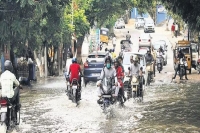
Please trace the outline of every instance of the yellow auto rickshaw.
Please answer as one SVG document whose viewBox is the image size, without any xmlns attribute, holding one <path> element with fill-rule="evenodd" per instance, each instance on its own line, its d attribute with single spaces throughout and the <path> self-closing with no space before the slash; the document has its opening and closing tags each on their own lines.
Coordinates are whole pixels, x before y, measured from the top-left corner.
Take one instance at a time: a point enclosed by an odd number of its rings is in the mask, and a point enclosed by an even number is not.
<svg viewBox="0 0 200 133">
<path fill-rule="evenodd" d="M 109 29 L 105 28 L 101 28 L 100 31 L 100 42 L 102 43 L 106 43 L 108 46 L 109 39 L 108 35 Z"/>
<path fill-rule="evenodd" d="M 188 69 L 190 74 L 191 74 L 192 62 L 192 49 L 191 45 L 189 41 L 181 40 L 183 41 L 178 41 L 178 43 L 177 43 L 173 52 L 174 66 L 174 70 L 175 68 L 175 67 L 177 64 L 179 60 L 177 59 L 178 51 L 179 51 L 181 50 L 185 56 L 186 57 L 187 65 L 187 71 Z"/>
</svg>

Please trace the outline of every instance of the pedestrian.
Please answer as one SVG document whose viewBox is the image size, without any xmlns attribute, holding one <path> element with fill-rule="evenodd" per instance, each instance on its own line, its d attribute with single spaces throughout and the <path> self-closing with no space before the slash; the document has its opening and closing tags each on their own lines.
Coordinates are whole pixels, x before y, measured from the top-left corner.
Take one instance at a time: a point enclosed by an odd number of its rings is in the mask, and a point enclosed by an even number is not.
<svg viewBox="0 0 200 133">
<path fill-rule="evenodd" d="M 112 39 L 113 49 L 115 49 L 116 45 L 116 39 L 115 35 Z"/>
<path fill-rule="evenodd" d="M 175 32 L 175 24 L 173 23 L 171 27 L 171 33 L 173 39 Z"/>
<path fill-rule="evenodd" d="M 175 25 L 175 35 L 176 39 L 178 35 L 178 30 L 179 28 L 177 22 Z"/>
</svg>

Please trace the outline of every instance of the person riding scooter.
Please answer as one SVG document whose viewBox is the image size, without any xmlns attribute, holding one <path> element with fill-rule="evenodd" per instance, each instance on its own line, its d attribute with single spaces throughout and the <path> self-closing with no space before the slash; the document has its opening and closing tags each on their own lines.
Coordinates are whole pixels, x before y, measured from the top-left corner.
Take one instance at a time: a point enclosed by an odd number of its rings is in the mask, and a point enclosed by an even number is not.
<svg viewBox="0 0 200 133">
<path fill-rule="evenodd" d="M 180 62 L 180 59 L 185 59 L 185 55 L 183 54 L 181 50 L 180 50 L 177 56 L 177 58 Z M 173 78 L 171 79 L 175 79 L 178 71 L 180 70 L 180 63 L 178 61 L 178 64 L 176 65 L 178 65 L 176 69 L 175 70 L 175 74 Z M 185 65 L 185 79 L 188 80 L 187 75 L 186 69 L 187 69 Z"/>
<path fill-rule="evenodd" d="M 118 95 L 119 89 L 118 84 L 119 84 L 117 79 L 116 72 L 115 68 L 112 68 L 111 63 L 112 65 L 112 61 L 110 57 L 107 57 L 105 60 L 105 66 L 102 70 L 101 72 L 100 79 L 97 83 L 98 94 L 99 100 L 96 102 L 100 104 L 102 93 L 103 95 L 103 91 L 102 91 L 100 86 L 102 82 L 105 77 L 108 78 L 114 78 L 115 80 L 115 87 L 114 85 L 112 89 L 115 90 L 115 94 L 113 95 L 114 99 L 115 100 L 116 100 Z"/>
<path fill-rule="evenodd" d="M 147 51 L 147 54 L 145 56 L 147 66 L 150 66 L 150 70 L 154 74 L 154 77 L 155 77 L 155 72 L 153 68 L 154 68 L 154 63 L 153 62 L 154 62 L 154 59 L 152 55 L 150 50 Z M 152 64 L 153 63 L 153 64 Z"/>
<path fill-rule="evenodd" d="M 120 62 L 116 59 L 114 62 L 114 64 L 116 71 L 118 81 L 120 85 L 119 87 L 120 89 L 119 88 L 119 93 L 120 93 L 124 100 L 125 103 L 126 99 L 126 98 L 124 94 L 124 86 L 123 82 L 124 76 L 123 68 L 121 67 Z"/>
</svg>

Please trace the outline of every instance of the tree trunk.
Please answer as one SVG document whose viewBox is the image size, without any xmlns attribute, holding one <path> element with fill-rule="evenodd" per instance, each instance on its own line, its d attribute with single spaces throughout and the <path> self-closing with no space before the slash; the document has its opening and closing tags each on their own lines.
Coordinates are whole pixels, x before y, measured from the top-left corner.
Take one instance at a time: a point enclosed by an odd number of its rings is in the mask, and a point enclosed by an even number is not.
<svg viewBox="0 0 200 133">
<path fill-rule="evenodd" d="M 84 40 L 84 36 L 81 36 L 77 38 L 77 52 L 76 59 L 77 57 L 77 61 L 81 66 L 83 64 L 82 59 L 82 50 L 81 52 L 82 48 L 82 45 Z"/>
<path fill-rule="evenodd" d="M 36 51 L 34 49 L 34 58 L 36 59 L 36 63 L 38 67 L 39 71 L 40 77 L 43 77 L 43 70 L 42 72 L 43 68 L 42 70 L 43 65 L 42 67 L 42 62 L 38 57 Z"/>
<path fill-rule="evenodd" d="M 48 74 L 47 63 L 47 49 L 45 45 L 44 51 L 44 55 L 45 67 L 45 76 L 46 78 Z"/>
</svg>

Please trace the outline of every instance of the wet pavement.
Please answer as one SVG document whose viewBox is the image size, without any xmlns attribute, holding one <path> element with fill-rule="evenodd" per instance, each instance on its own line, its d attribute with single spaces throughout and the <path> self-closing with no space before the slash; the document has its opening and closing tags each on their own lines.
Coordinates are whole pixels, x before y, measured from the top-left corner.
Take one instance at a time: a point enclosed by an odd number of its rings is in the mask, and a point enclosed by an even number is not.
<svg viewBox="0 0 200 133">
<path fill-rule="evenodd" d="M 145 88 L 144 100 L 141 104 L 132 99 L 126 102 L 124 108 L 120 108 L 117 104 L 113 108 L 115 117 L 108 119 L 97 104 L 97 95 L 94 83 L 90 83 L 86 88 L 83 88 L 82 95 L 82 99 L 80 104 L 78 107 L 68 99 L 64 92 L 66 87 L 65 86 L 64 78 L 60 77 L 55 80 L 48 80 L 45 84 L 36 86 L 35 89 L 21 96 L 22 109 L 21 110 L 21 123 L 19 127 L 21 133 L 37 133 L 46 132 L 55 133 L 60 132 L 67 133 L 71 132 L 94 133 L 120 133 L 139 132 L 143 133 L 150 132 L 148 133 L 161 132 L 200 132 L 199 120 L 200 114 L 200 87 L 196 84 L 190 85 L 185 83 L 183 84 L 168 83 L 164 83 L 161 81 L 157 81 L 150 86 Z"/>
<path fill-rule="evenodd" d="M 172 51 L 170 51 L 170 44 L 169 44 L 168 61 L 168 65 L 164 67 L 163 71 L 160 73 L 156 72 L 155 82 L 144 89 L 144 99 L 141 103 L 131 99 L 125 103 L 124 109 L 117 105 L 112 106 L 114 117 L 107 119 L 97 102 L 97 91 L 95 83 L 89 83 L 86 87 L 82 88 L 82 99 L 78 107 L 68 99 L 65 93 L 66 86 L 64 77 L 57 77 L 46 79 L 37 83 L 31 90 L 26 92 L 21 95 L 21 102 L 22 106 L 21 111 L 21 122 L 19 126 L 19 133 L 76 133 L 143 133 L 196 133 L 200 132 L 200 88 L 198 83 L 193 83 L 183 80 L 179 84 L 170 81 L 173 73 L 172 55 Z M 164 39 L 168 44 L 169 41 L 165 35 L 160 35 L 160 33 L 153 34 L 153 39 Z M 130 28 L 133 35 L 132 42 L 135 42 L 141 32 L 142 31 L 137 31 Z M 126 33 L 128 29 L 118 31 L 119 38 L 123 38 L 122 34 Z M 118 45 L 116 49 L 121 49 Z M 135 48 L 137 44 L 134 43 Z"/>
</svg>

